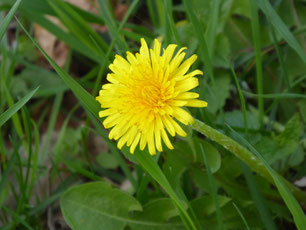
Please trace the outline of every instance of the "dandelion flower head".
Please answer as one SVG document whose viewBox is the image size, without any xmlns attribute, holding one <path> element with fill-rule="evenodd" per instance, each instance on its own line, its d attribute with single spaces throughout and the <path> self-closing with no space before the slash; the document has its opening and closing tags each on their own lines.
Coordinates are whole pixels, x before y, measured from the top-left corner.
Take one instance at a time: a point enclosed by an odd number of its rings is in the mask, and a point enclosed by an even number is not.
<svg viewBox="0 0 306 230">
<path fill-rule="evenodd" d="M 193 55 L 183 62 L 186 48 L 182 48 L 174 55 L 177 45 L 171 44 L 161 53 L 161 43 L 155 38 L 153 49 L 149 49 L 144 39 L 141 39 L 141 47 L 139 53 L 134 54 L 127 52 L 126 59 L 118 55 L 115 56 L 115 60 L 109 67 L 112 72 L 107 75 L 107 79 L 109 83 L 103 85 L 96 99 L 101 105 L 102 111 L 98 112 L 100 117 L 107 117 L 103 122 L 105 129 L 110 129 L 109 138 L 118 141 L 117 145 L 120 150 L 126 144 L 130 149 L 133 154 L 138 143 L 141 151 L 147 146 L 151 155 L 156 154 L 156 148 L 159 152 L 163 151 L 162 140 L 169 149 L 174 149 L 170 141 L 168 135 L 174 136 L 177 134 L 181 136 L 186 136 L 186 132 L 181 127 L 178 123 L 178 121 L 186 125 L 193 123 L 194 119 L 187 111 L 183 109 L 183 106 L 196 107 L 207 107 L 207 102 L 198 100 L 199 94 L 189 91 L 199 85 L 199 80 L 194 76 L 204 74 L 199 70 L 195 70 L 187 74 L 187 72 L 198 56 Z"/>
</svg>

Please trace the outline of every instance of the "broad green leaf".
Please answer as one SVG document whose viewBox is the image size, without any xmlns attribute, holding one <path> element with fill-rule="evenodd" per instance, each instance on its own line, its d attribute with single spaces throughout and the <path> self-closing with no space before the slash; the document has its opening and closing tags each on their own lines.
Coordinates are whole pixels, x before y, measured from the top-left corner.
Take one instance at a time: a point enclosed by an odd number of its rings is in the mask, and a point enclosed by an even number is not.
<svg viewBox="0 0 306 230">
<path fill-rule="evenodd" d="M 190 202 L 197 216 L 202 217 L 210 215 L 216 212 L 214 201 L 212 197 L 212 196 L 205 195 L 205 196 L 200 197 L 195 199 Z M 217 195 L 220 207 L 222 207 L 228 203 L 232 199 L 225 196 Z"/>
<path fill-rule="evenodd" d="M 120 190 L 115 188 L 112 188 L 110 184 L 103 182 L 96 182 L 75 186 L 64 193 L 61 199 L 61 209 L 66 221 L 73 230 L 80 230 L 87 229 L 85 230 L 108 229 L 123 229 L 128 223 L 133 222 L 129 212 L 134 211 L 141 211 L 142 207 L 135 198 Z"/>
<path fill-rule="evenodd" d="M 161 229 L 168 230 L 185 229 L 182 224 L 176 220 L 172 221 L 171 218 L 176 217 L 179 215 L 178 211 L 171 200 L 172 199 L 166 198 L 162 198 L 154 200 L 148 202 L 147 204 L 143 206 L 143 212 L 139 212 L 135 213 L 134 218 L 135 220 L 152 222 L 153 220 L 156 224 L 153 224 L 145 226 L 137 224 L 130 224 L 130 227 L 134 230 L 144 230 L 142 229 L 150 230 Z M 157 224 L 160 223 L 159 225 Z"/>
<path fill-rule="evenodd" d="M 110 184 L 103 182 L 94 182 L 73 187 L 64 193 L 61 198 L 61 209 L 65 219 L 69 225 L 74 230 L 80 230 L 115 229 L 121 230 L 128 226 L 129 229 L 136 230 L 146 229 L 147 230 L 156 229 L 167 230 L 184 229 L 183 224 L 177 221 L 173 222 L 168 220 L 171 218 L 180 215 L 170 199 L 166 198 L 148 202 L 143 208 L 135 198 L 124 192 L 116 188 L 113 188 Z"/>
<path fill-rule="evenodd" d="M 263 0 L 257 0 L 256 2 L 258 6 L 264 13 L 267 18 L 272 24 L 279 33 L 288 43 L 297 53 L 300 56 L 304 63 L 306 62 L 306 55 L 303 49 L 297 41 L 294 36 L 276 12 L 271 5 L 269 1 Z"/>
<path fill-rule="evenodd" d="M 1 42 L 2 38 L 4 35 L 9 25 L 9 24 L 11 21 L 19 6 L 22 0 L 17 0 L 8 13 L 1 23 L 0 26 L 0 40 Z"/>
<path fill-rule="evenodd" d="M 21 99 L 16 103 L 13 105 L 3 113 L 0 116 L 0 127 L 8 120 L 20 109 L 31 99 L 38 89 L 39 88 L 36 88 Z"/>
<path fill-rule="evenodd" d="M 150 201 L 146 204 L 143 207 L 143 212 L 138 212 L 135 216 L 136 219 L 141 219 L 150 221 L 161 221 L 161 220 L 165 222 L 170 220 L 172 218 L 179 215 L 179 214 L 172 201 L 168 198 L 161 198 L 154 200 Z"/>
<path fill-rule="evenodd" d="M 182 199 L 185 197 L 182 190 L 182 186 L 180 180 L 182 175 L 185 171 L 187 169 L 192 166 L 191 165 L 192 161 L 192 156 L 193 158 L 192 152 L 188 143 L 184 141 L 182 141 L 174 143 L 174 150 L 167 149 L 166 152 L 167 153 L 165 161 L 163 165 L 163 171 L 164 173 L 171 185 L 174 189 L 179 195 Z"/>
</svg>

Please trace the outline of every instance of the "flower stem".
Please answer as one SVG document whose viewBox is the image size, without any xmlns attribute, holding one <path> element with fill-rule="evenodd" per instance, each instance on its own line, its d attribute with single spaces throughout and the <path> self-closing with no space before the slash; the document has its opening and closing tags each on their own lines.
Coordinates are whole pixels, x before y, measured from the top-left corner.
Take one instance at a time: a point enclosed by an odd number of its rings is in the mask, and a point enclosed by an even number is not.
<svg viewBox="0 0 306 230">
<path fill-rule="evenodd" d="M 225 135 L 213 128 L 196 119 L 193 125 L 190 126 L 197 131 L 204 135 L 211 140 L 216 142 L 231 152 L 237 157 L 244 162 L 254 171 L 259 174 L 270 182 L 274 184 L 274 181 L 262 162 L 251 152 L 246 148 L 241 145 L 229 137 Z M 306 204 L 306 194 L 292 184 L 284 178 L 280 176 L 284 183 L 288 186 L 290 190 L 299 202 L 304 205 Z"/>
</svg>

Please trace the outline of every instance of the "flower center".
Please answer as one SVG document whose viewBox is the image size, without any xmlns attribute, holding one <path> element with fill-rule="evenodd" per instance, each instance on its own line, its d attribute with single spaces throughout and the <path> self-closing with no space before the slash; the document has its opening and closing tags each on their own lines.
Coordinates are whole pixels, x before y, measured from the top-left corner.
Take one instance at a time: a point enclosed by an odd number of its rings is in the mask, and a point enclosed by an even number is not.
<svg viewBox="0 0 306 230">
<path fill-rule="evenodd" d="M 159 84 L 153 83 L 152 85 L 152 83 L 148 85 L 144 85 L 141 89 L 141 95 L 138 95 L 142 97 L 142 102 L 147 105 L 151 107 L 160 107 L 165 105 L 166 99 L 165 94 Z"/>
</svg>

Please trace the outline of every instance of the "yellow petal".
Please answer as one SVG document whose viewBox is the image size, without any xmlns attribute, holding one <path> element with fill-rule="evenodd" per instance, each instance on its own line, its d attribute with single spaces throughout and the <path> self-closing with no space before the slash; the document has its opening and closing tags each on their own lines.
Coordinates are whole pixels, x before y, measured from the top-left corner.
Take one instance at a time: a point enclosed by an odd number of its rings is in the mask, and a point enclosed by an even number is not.
<svg viewBox="0 0 306 230">
<path fill-rule="evenodd" d="M 156 147 L 159 152 L 162 152 L 163 151 L 161 141 L 161 133 L 160 129 L 155 129 L 155 133 L 154 131 L 155 137 L 155 141 Z"/>
<path fill-rule="evenodd" d="M 164 142 L 169 149 L 174 149 L 174 148 L 169 139 L 166 133 L 165 129 L 162 129 L 161 131 L 161 135 Z"/>
<path fill-rule="evenodd" d="M 199 96 L 199 94 L 198 93 L 190 92 L 185 92 L 183 93 L 182 93 L 175 97 L 175 99 L 179 99 L 182 100 L 187 99 L 191 99 L 198 98 Z"/>
<path fill-rule="evenodd" d="M 162 120 L 163 123 L 166 128 L 170 134 L 171 136 L 175 136 L 175 130 L 172 124 L 169 120 L 170 120 L 170 117 L 169 119 L 167 115 L 163 117 Z"/>
<path fill-rule="evenodd" d="M 140 139 L 141 135 L 141 133 L 138 133 L 135 138 L 130 148 L 130 153 L 133 154 L 136 147 Z"/>
<path fill-rule="evenodd" d="M 194 120 L 192 116 L 187 112 L 183 109 L 176 107 L 174 110 L 174 117 L 181 122 L 186 125 L 191 124 L 195 121 Z"/>
<path fill-rule="evenodd" d="M 120 114 L 118 113 L 116 114 L 114 114 L 108 117 L 104 120 L 103 124 L 105 128 L 110 128 L 112 127 L 119 122 Z"/>
<path fill-rule="evenodd" d="M 195 100 L 187 100 L 187 102 L 185 106 L 194 107 L 207 107 L 208 103 L 204 101 L 193 99 Z"/>
</svg>

